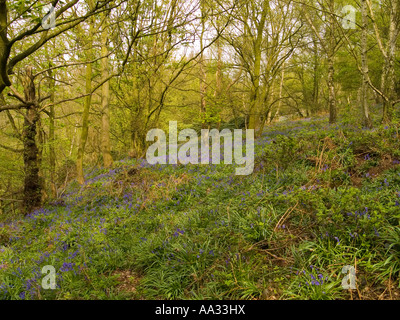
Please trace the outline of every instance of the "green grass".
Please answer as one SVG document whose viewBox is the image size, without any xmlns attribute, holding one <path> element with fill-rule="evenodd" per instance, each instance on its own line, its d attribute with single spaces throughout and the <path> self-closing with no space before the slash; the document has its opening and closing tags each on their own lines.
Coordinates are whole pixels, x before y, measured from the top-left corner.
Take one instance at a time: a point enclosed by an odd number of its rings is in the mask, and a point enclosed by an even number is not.
<svg viewBox="0 0 400 320">
<path fill-rule="evenodd" d="M 86 177 L 87 181 L 83 188 L 72 182 L 64 197 L 26 217 L 18 217 L 3 222 L 0 233 L 0 299 L 372 299 L 396 297 L 399 291 L 400 253 L 400 184 L 398 124 L 368 131 L 345 124 L 330 127 L 324 119 L 280 123 L 270 127 L 256 142 L 256 171 L 250 176 L 234 176 L 234 166 L 223 165 L 147 166 L 136 160 L 117 161 L 112 169 L 93 169 Z M 41 267 L 52 264 L 57 270 L 57 290 L 41 289 Z M 344 276 L 341 272 L 344 265 L 356 266 L 357 290 L 342 290 L 341 283 Z"/>
</svg>

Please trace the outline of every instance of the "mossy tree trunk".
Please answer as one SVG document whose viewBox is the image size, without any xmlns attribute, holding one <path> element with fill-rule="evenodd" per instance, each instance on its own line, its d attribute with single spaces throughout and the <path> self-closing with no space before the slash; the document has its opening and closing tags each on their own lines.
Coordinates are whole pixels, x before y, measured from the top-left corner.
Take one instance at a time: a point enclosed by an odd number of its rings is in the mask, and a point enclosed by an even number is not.
<svg viewBox="0 0 400 320">
<path fill-rule="evenodd" d="M 93 67 L 91 62 L 86 65 L 85 82 L 85 92 L 86 96 L 84 102 L 84 107 L 82 117 L 82 126 L 78 149 L 77 154 L 76 166 L 77 174 L 77 179 L 78 183 L 82 184 L 84 183 L 83 162 L 84 154 L 88 136 L 89 122 L 89 116 L 92 99 L 92 81 Z M 87 58 L 90 62 L 93 58 L 93 46 L 94 24 L 95 23 L 94 18 L 89 19 L 90 24 L 89 29 L 89 33 L 87 39 Z"/>
<path fill-rule="evenodd" d="M 25 180 L 24 181 L 24 212 L 27 214 L 41 206 L 41 186 L 39 174 L 39 151 L 36 140 L 37 128 L 37 124 L 39 120 L 39 116 L 36 98 L 34 79 L 32 72 L 32 67 L 27 67 L 23 80 L 25 101 L 29 104 L 26 111 L 23 130 L 23 143 L 24 149 L 23 153 Z"/>
<path fill-rule="evenodd" d="M 113 160 L 111 154 L 110 131 L 110 87 L 109 80 L 105 81 L 109 76 L 109 63 L 108 59 L 109 52 L 107 44 L 108 40 L 108 17 L 105 13 L 104 17 L 103 26 L 101 33 L 101 53 L 103 58 L 101 60 L 101 68 L 102 80 L 106 82 L 102 85 L 101 100 L 102 115 L 101 124 L 101 147 L 103 158 L 103 163 L 104 167 L 108 168 L 112 166 Z"/>
</svg>

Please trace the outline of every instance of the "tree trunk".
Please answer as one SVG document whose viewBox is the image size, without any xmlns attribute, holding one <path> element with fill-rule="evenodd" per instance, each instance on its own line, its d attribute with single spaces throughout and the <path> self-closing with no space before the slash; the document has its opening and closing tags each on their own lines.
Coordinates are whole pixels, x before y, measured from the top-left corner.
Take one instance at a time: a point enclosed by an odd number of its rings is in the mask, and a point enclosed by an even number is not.
<svg viewBox="0 0 400 320">
<path fill-rule="evenodd" d="M 44 171 L 42 167 L 43 157 L 43 153 L 45 141 L 45 136 L 41 121 L 40 114 L 38 114 L 38 120 L 36 124 L 37 132 L 37 143 L 38 151 L 37 162 L 39 170 L 39 179 L 41 194 L 41 203 L 44 203 L 48 198 L 48 194 L 46 188 L 46 182 L 45 175 Z"/>
<path fill-rule="evenodd" d="M 36 96 L 33 76 L 32 71 L 32 67 L 27 67 L 23 80 L 25 100 L 29 103 L 31 103 L 27 109 L 24 121 L 23 134 L 23 141 L 24 149 L 23 153 L 25 177 L 24 184 L 24 212 L 27 214 L 41 206 L 41 187 L 39 175 L 38 154 L 38 148 L 36 143 L 37 123 L 39 119 L 39 116 L 36 103 Z"/>
<path fill-rule="evenodd" d="M 204 1 L 201 1 L 201 23 L 200 46 L 201 51 L 200 56 L 200 95 L 201 99 L 200 104 L 200 109 L 202 124 L 203 129 L 208 127 L 206 111 L 206 87 L 207 75 L 205 70 L 204 53 L 204 42 L 205 24 L 206 16 L 204 5 Z"/>
<path fill-rule="evenodd" d="M 367 37 L 368 29 L 367 31 L 368 24 L 367 7 L 366 0 L 361 0 L 362 29 L 361 42 L 361 49 L 362 77 L 361 100 L 362 114 L 363 122 L 363 126 L 370 128 L 372 127 L 372 123 L 370 118 L 368 102 L 368 77 L 367 77 L 369 70 L 368 71 L 367 50 L 368 50 L 367 43 Z"/>
<path fill-rule="evenodd" d="M 395 57 L 396 44 L 400 29 L 399 22 L 399 6 L 398 1 L 394 0 L 390 11 L 390 21 L 388 39 L 387 50 L 386 55 L 385 62 L 382 74 L 382 79 L 381 90 L 388 99 L 383 101 L 383 114 L 382 123 L 388 123 L 392 120 L 393 106 L 393 102 L 395 99 L 394 81 L 395 81 L 394 63 Z"/>
<path fill-rule="evenodd" d="M 329 5 L 330 12 L 329 23 L 329 27 L 328 60 L 328 90 L 329 112 L 329 123 L 336 123 L 337 119 L 336 101 L 334 81 L 334 66 L 335 44 L 335 39 L 334 32 L 335 28 L 334 13 L 334 0 L 330 0 Z"/>
<path fill-rule="evenodd" d="M 329 105 L 329 121 L 331 124 L 336 122 L 337 120 L 336 105 L 335 91 L 334 84 L 334 71 L 333 60 L 332 58 L 328 58 L 328 87 L 329 93 L 328 97 Z"/>
<path fill-rule="evenodd" d="M 317 44 L 317 40 L 313 34 L 313 56 L 314 60 L 313 73 L 313 109 L 310 113 L 317 112 L 319 109 L 319 71 L 318 73 L 319 65 L 319 54 Z"/>
<path fill-rule="evenodd" d="M 102 92 L 101 103 L 102 109 L 101 132 L 101 146 L 103 158 L 103 164 L 105 168 L 112 167 L 113 161 L 110 150 L 111 150 L 110 143 L 110 111 L 109 107 L 110 97 L 109 81 L 106 81 L 102 86 Z M 104 26 L 101 34 L 102 40 L 102 47 L 101 51 L 103 59 L 101 61 L 101 70 L 103 81 L 109 77 L 109 70 L 108 55 L 109 53 L 107 45 L 108 35 L 108 31 L 106 22 L 108 17 L 105 17 Z"/>
<path fill-rule="evenodd" d="M 89 120 L 89 115 L 92 98 L 91 92 L 92 90 L 92 78 L 93 68 L 92 63 L 86 64 L 86 69 L 85 82 L 86 80 L 85 88 L 85 92 L 87 95 L 84 101 L 84 108 L 82 116 L 82 126 L 78 149 L 77 154 L 76 166 L 77 174 L 77 180 L 79 184 L 83 184 L 85 180 L 84 181 L 83 164 L 83 160 L 85 148 L 87 141 L 88 136 Z M 87 56 L 88 60 L 93 60 L 93 44 L 94 22 L 91 18 L 88 39 L 88 52 Z"/>
<path fill-rule="evenodd" d="M 216 87 L 214 95 L 216 104 L 217 105 L 216 112 L 220 113 L 220 109 L 221 111 L 223 101 L 222 94 L 222 51 L 221 40 L 222 39 L 218 38 L 217 43 L 217 60 L 216 81 Z M 219 130 L 221 123 L 221 118 L 222 117 L 218 116 L 218 121 L 217 126 Z M 219 21 L 218 19 L 217 24 L 218 25 L 217 29 L 218 35 L 220 32 Z"/>
<path fill-rule="evenodd" d="M 139 60 L 139 56 L 137 48 L 137 42 L 135 41 L 132 47 L 133 62 L 132 67 L 132 77 L 133 81 L 132 90 L 133 104 L 130 110 L 130 141 L 131 139 L 129 155 L 132 158 L 140 158 L 144 152 L 145 146 L 141 143 L 146 140 L 141 138 L 141 132 L 144 131 L 145 124 L 144 123 L 143 109 L 144 109 L 142 102 L 141 89 L 141 85 L 139 67 L 140 65 Z M 137 20 L 134 21 L 133 33 L 137 33 Z"/>
<path fill-rule="evenodd" d="M 50 106 L 49 115 L 49 155 L 50 177 L 50 188 L 52 196 L 55 197 L 57 196 L 56 177 L 55 178 L 56 163 L 55 140 L 55 110 L 54 105 Z M 54 95 L 54 82 L 52 79 L 52 85 L 51 89 L 52 91 L 50 101 L 52 104 L 55 100 Z"/>
<path fill-rule="evenodd" d="M 54 105 L 52 105 L 55 101 L 55 82 L 54 75 L 52 70 L 48 70 L 48 80 L 49 78 L 48 84 L 50 92 L 50 100 L 51 104 L 49 108 L 49 114 L 48 112 L 49 122 L 49 160 L 50 182 L 49 180 L 50 186 L 50 192 L 52 197 L 54 198 L 57 196 L 56 177 L 55 173 L 56 171 L 56 167 L 55 136 L 55 110 Z M 47 48 L 46 49 L 46 59 L 50 60 Z M 49 69 L 53 67 L 53 63 L 49 62 Z"/>
<path fill-rule="evenodd" d="M 261 56 L 262 52 L 261 47 L 262 46 L 263 34 L 265 27 L 266 22 L 266 18 L 269 8 L 269 1 L 265 0 L 263 3 L 263 5 L 259 24 L 257 26 L 257 35 L 254 44 L 254 65 L 252 79 L 252 87 L 250 100 L 249 119 L 248 129 L 256 129 L 258 119 L 260 110 L 259 109 L 259 101 L 260 91 L 259 93 L 261 70 Z"/>
<path fill-rule="evenodd" d="M 6 0 L 0 0 L 0 92 L 2 92 L 6 86 L 10 86 L 11 84 L 7 72 L 7 64 L 10 53 L 9 41 L 7 37 L 8 19 L 8 13 Z"/>
<path fill-rule="evenodd" d="M 82 115 L 82 126 L 79 144 L 77 155 L 76 165 L 77 173 L 77 179 L 78 183 L 82 184 L 84 183 L 83 162 L 84 152 L 87 140 L 88 135 L 89 119 L 89 115 L 91 103 L 91 99 L 92 95 L 91 96 L 92 84 L 92 64 L 88 64 L 86 67 L 86 89 L 85 87 L 86 94 L 90 94 L 89 95 L 85 97 L 83 114 Z"/>
</svg>

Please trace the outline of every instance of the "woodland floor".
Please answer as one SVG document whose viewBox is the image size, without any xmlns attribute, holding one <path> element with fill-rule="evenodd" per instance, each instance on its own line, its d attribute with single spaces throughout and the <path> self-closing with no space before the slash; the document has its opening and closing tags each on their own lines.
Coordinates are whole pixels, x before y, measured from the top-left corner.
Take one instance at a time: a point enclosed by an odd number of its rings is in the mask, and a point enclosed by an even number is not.
<svg viewBox="0 0 400 320">
<path fill-rule="evenodd" d="M 255 172 L 248 176 L 236 176 L 232 165 L 148 165 L 145 161 L 132 159 L 116 161 L 112 169 L 95 168 L 86 172 L 86 185 L 80 186 L 72 180 L 63 196 L 26 217 L 13 217 L 2 223 L 0 230 L 0 299 L 399 299 L 400 245 L 400 158 L 399 123 L 366 130 L 344 123 L 329 126 L 326 118 L 278 123 L 268 128 L 256 142 Z M 57 270 L 56 290 L 41 289 L 41 267 L 52 264 Z M 344 275 L 340 272 L 346 264 L 356 267 L 356 290 L 344 290 L 341 285 Z"/>
</svg>

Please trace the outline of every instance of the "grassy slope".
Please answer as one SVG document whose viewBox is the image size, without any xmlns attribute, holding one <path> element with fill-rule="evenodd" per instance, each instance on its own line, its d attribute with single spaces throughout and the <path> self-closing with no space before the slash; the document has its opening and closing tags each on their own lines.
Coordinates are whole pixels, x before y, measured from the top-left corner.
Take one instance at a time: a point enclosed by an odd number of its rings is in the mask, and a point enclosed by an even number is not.
<svg viewBox="0 0 400 320">
<path fill-rule="evenodd" d="M 215 165 L 205 166 L 150 166 L 131 160 L 117 162 L 112 170 L 97 169 L 87 175 L 87 182 L 82 188 L 72 183 L 62 199 L 24 218 L 2 224 L 0 231 L 0 299 L 293 299 L 356 299 L 399 298 L 400 244 L 400 181 L 398 125 L 367 131 L 344 125 L 330 127 L 324 119 L 283 123 L 272 126 L 256 143 L 256 170 L 251 176 L 234 176 L 234 166 Z M 52 264 L 57 270 L 57 290 L 41 289 L 41 267 Z M 346 265 L 355 265 L 357 273 L 357 290 L 351 291 L 341 289 L 342 269 Z"/>
</svg>

